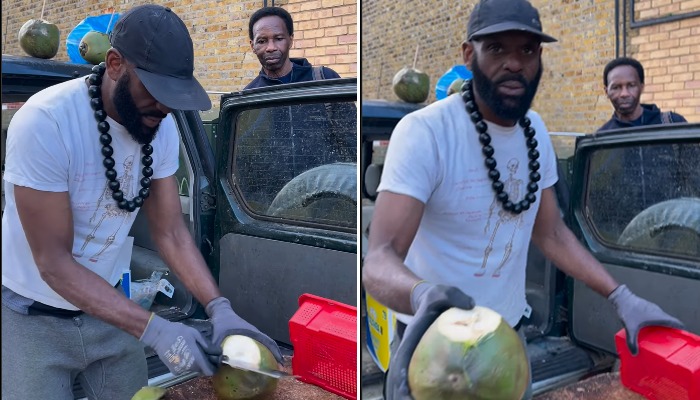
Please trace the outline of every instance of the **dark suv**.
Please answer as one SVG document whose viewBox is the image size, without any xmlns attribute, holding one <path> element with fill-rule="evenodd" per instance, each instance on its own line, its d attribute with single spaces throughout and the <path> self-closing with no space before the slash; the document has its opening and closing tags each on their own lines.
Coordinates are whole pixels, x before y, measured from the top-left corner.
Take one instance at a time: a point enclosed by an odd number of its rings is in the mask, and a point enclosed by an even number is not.
<svg viewBox="0 0 700 400">
<path fill-rule="evenodd" d="M 300 294 L 309 293 L 354 306 L 357 302 L 357 258 L 356 78 L 299 83 L 223 94 L 216 108 L 208 112 L 172 111 L 180 134 L 180 166 L 176 174 L 180 187 L 182 215 L 221 289 L 239 314 L 278 342 L 286 354 L 293 354 L 287 323 L 297 310 Z M 187 323 L 207 332 L 211 329 L 202 308 L 160 258 L 150 237 L 145 215 L 140 213 L 130 232 L 134 240 L 130 267 L 133 281 L 147 279 L 156 271 L 174 286 L 172 298 L 158 292 L 150 309 L 166 319 Z M 2 152 L 4 165 L 6 129 L 13 114 L 29 97 L 45 87 L 90 73 L 90 66 L 2 55 Z M 193 377 L 193 375 L 174 377 L 147 347 L 150 385 L 170 386 Z M 332 134 L 333 139 L 322 143 L 318 139 Z M 81 388 L 75 386 L 76 397 L 82 397 Z M 292 148 L 301 146 L 304 152 L 292 152 Z"/>
<path fill-rule="evenodd" d="M 626 283 L 634 293 L 655 303 L 684 322 L 691 333 L 700 333 L 700 179 L 696 167 L 700 160 L 700 124 L 678 124 L 641 127 L 591 135 L 562 132 L 550 134 L 557 155 L 560 180 L 555 187 L 563 218 L 580 240 L 619 282 Z M 581 283 L 566 276 L 541 255 L 536 247 L 530 246 L 526 274 L 526 296 L 532 312 L 525 325 L 533 376 L 533 389 L 536 394 L 615 368 L 617 357 L 613 335 L 623 327 L 610 303 Z M 393 129 L 401 117 L 423 106 L 372 100 L 362 102 L 361 150 L 362 194 L 362 254 L 366 253 L 366 240 L 385 153 Z M 368 322 L 363 300 L 362 317 L 362 398 L 380 399 L 383 375 L 367 348 L 376 325 Z"/>
</svg>

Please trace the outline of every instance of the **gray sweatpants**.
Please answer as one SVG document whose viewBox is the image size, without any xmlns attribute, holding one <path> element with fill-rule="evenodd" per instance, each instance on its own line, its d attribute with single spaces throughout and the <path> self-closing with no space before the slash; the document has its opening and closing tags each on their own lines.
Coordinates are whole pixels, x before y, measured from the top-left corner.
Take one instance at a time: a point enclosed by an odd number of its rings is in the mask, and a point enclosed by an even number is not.
<svg viewBox="0 0 700 400">
<path fill-rule="evenodd" d="M 130 400 L 134 393 L 147 384 L 147 367 L 143 345 L 133 336 L 87 314 L 72 318 L 38 315 L 22 315 L 2 305 L 2 400 L 46 399 L 57 400 L 73 400 L 72 386 L 75 380 L 79 381 L 89 399 L 112 400 Z"/>
</svg>

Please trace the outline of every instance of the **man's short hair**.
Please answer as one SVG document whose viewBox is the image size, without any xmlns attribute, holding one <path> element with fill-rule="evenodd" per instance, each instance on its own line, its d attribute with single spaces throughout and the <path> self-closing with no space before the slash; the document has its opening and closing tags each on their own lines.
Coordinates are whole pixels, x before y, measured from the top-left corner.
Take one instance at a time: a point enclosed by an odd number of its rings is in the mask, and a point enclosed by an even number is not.
<svg viewBox="0 0 700 400">
<path fill-rule="evenodd" d="M 641 63 L 634 58 L 626 57 L 620 57 L 611 61 L 605 66 L 603 75 L 604 85 L 606 88 L 608 85 L 608 75 L 611 70 L 619 66 L 631 66 L 636 70 L 641 83 L 644 84 L 645 77 L 644 76 L 644 69 Z"/>
<path fill-rule="evenodd" d="M 283 20 L 287 28 L 288 33 L 291 37 L 293 34 L 293 21 L 291 15 L 284 9 L 280 7 L 263 7 L 251 15 L 249 22 L 249 37 L 251 41 L 254 38 L 253 29 L 254 24 L 259 20 L 264 17 L 271 16 L 277 16 Z"/>
</svg>

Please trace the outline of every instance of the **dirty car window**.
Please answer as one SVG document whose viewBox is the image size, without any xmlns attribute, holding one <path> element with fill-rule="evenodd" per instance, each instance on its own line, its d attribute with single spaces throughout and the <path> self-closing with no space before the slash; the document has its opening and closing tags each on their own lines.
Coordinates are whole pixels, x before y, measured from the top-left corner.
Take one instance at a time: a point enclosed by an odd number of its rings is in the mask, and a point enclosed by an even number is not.
<svg viewBox="0 0 700 400">
<path fill-rule="evenodd" d="M 232 179 L 243 200 L 253 215 L 282 218 L 293 221 L 302 221 L 349 228 L 356 226 L 356 196 L 357 180 L 356 107 L 353 101 L 284 105 L 242 111 L 237 117 L 235 125 L 235 143 Z"/>
<path fill-rule="evenodd" d="M 700 143 L 670 143 L 603 149 L 598 150 L 591 156 L 588 195 L 586 209 L 594 228 L 605 242 L 612 245 L 659 254 L 700 257 L 700 177 L 697 173 L 697 166 L 700 161 Z"/>
</svg>

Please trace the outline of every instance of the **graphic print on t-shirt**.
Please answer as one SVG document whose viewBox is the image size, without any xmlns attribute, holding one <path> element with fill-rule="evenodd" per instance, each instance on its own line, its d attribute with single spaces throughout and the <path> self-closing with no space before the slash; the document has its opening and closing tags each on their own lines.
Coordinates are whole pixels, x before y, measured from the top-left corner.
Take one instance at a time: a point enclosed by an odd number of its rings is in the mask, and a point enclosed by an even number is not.
<svg viewBox="0 0 700 400">
<path fill-rule="evenodd" d="M 105 188 L 102 192 L 102 194 L 98 200 L 97 205 L 93 214 L 89 221 L 92 224 L 95 220 L 99 211 L 103 210 L 101 217 L 91 232 L 87 235 L 86 239 L 81 248 L 81 252 L 75 256 L 82 257 L 86 247 L 96 236 L 95 234 L 106 219 L 121 218 L 120 224 L 116 225 L 116 229 L 108 236 L 104 244 L 100 250 L 88 259 L 92 262 L 97 262 L 99 256 L 111 246 L 114 242 L 117 234 L 123 225 L 130 217 L 130 211 L 120 209 L 112 198 L 112 191 L 105 182 Z M 121 178 L 117 178 L 120 184 L 120 188 L 124 193 L 124 199 L 130 199 L 134 197 L 132 182 L 133 177 L 132 172 L 134 160 L 134 156 L 130 155 L 123 160 L 124 172 Z"/>
<path fill-rule="evenodd" d="M 473 276 L 480 277 L 485 275 L 490 254 L 493 250 L 494 242 L 497 234 L 499 230 L 510 232 L 510 236 L 505 248 L 502 259 L 497 267 L 493 272 L 491 276 L 495 278 L 500 277 L 501 270 L 508 260 L 512 251 L 513 242 L 516 232 L 521 228 L 523 220 L 522 214 L 514 214 L 504 210 L 494 195 L 494 198 L 489 209 L 489 213 L 484 231 L 484 234 L 488 234 L 491 224 L 491 219 L 496 208 L 498 208 L 498 213 L 496 222 L 490 237 L 489 242 L 484 252 L 484 256 L 481 267 Z M 504 181 L 504 190 L 513 202 L 520 201 L 521 193 L 524 193 L 523 180 L 516 178 L 515 175 L 519 166 L 519 161 L 515 158 L 511 158 L 506 166 L 509 173 L 508 179 Z"/>
</svg>

